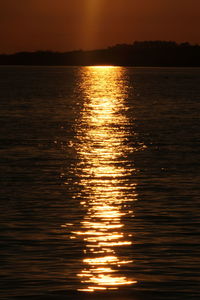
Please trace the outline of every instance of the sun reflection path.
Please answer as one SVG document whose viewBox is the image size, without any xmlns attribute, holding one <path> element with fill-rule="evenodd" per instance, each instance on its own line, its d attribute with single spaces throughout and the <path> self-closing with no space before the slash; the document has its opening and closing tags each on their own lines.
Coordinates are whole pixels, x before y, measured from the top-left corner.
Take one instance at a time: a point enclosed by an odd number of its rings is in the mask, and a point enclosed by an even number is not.
<svg viewBox="0 0 200 300">
<path fill-rule="evenodd" d="M 80 163 L 77 167 L 77 171 L 82 189 L 82 195 L 81 204 L 86 208 L 86 214 L 79 227 L 79 230 L 75 230 L 72 235 L 83 240 L 85 244 L 83 264 L 83 268 L 78 275 L 83 286 L 80 290 L 90 292 L 109 289 L 117 289 L 121 286 L 131 285 L 137 282 L 133 279 L 129 279 L 125 276 L 122 276 L 120 270 L 126 270 L 125 266 L 133 264 L 133 261 L 129 259 L 127 255 L 122 255 L 124 247 L 130 247 L 132 240 L 128 231 L 125 227 L 124 220 L 129 218 L 133 215 L 132 204 L 137 198 L 135 189 L 136 185 L 133 181 L 134 168 L 128 159 L 128 154 L 134 149 L 130 146 L 129 139 L 129 129 L 130 123 L 127 117 L 125 101 L 127 90 L 125 71 L 122 67 L 90 67 L 82 68 L 81 75 L 82 80 L 81 87 L 85 100 L 82 115 L 77 126 L 77 137 L 78 141 L 76 147 Z"/>
</svg>

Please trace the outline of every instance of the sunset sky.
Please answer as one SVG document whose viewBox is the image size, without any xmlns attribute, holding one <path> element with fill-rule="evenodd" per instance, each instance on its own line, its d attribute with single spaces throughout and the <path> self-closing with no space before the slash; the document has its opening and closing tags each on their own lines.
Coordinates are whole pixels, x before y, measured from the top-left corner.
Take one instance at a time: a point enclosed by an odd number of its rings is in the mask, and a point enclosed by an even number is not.
<svg viewBox="0 0 200 300">
<path fill-rule="evenodd" d="M 188 41 L 192 43 L 200 43 L 200 36 L 199 32 L 200 24 L 200 0 L 17 0 L 0 0 L 0 53 L 11 53 L 19 51 L 51 50 L 58 51 L 64 51 L 82 49 L 89 49 L 102 48 L 113 45 L 117 43 L 131 43 L 136 40 L 171 40 L 179 42 Z"/>
</svg>

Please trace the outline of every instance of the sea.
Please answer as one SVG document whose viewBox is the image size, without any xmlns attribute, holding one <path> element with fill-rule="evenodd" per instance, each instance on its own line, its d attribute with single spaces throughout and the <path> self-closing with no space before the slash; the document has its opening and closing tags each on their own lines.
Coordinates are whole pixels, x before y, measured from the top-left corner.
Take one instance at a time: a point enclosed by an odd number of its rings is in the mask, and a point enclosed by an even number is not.
<svg viewBox="0 0 200 300">
<path fill-rule="evenodd" d="M 0 104 L 1 108 L 0 129 L 1 190 L 0 207 L 0 262 L 1 274 L 0 299 L 72 299 L 155 300 L 200 300 L 200 115 L 200 68 L 147 68 L 104 66 L 73 67 L 15 66 L 0 66 Z"/>
</svg>

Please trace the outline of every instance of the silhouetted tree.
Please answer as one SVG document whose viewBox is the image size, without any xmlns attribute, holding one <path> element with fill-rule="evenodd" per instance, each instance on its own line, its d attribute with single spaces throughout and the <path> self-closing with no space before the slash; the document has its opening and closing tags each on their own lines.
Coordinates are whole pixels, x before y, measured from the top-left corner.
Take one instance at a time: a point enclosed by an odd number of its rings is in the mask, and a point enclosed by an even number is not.
<svg viewBox="0 0 200 300">
<path fill-rule="evenodd" d="M 22 52 L 10 55 L 6 54 L 0 54 L 0 65 L 63 65 L 70 66 L 102 64 L 109 64 L 129 66 L 165 66 L 200 67 L 200 45 L 192 45 L 187 42 L 179 44 L 172 41 L 136 41 L 132 44 L 119 44 L 109 47 L 106 49 L 102 49 L 90 51 L 84 51 L 80 50 L 62 53 L 50 51 Z"/>
</svg>

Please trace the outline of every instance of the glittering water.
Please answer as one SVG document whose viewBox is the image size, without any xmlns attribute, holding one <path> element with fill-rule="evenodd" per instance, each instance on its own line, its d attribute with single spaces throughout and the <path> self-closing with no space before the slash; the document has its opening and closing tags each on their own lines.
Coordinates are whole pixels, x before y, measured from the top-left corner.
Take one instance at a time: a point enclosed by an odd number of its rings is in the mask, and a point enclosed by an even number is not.
<svg viewBox="0 0 200 300">
<path fill-rule="evenodd" d="M 82 297 L 88 293 L 97 297 L 99 293 L 103 292 L 104 297 L 123 295 L 133 299 L 137 294 L 140 299 L 199 299 L 199 260 L 200 248 L 198 240 L 199 233 L 199 174 L 200 126 L 199 122 L 200 76 L 200 69 L 182 69 L 103 67 L 66 68 L 62 67 L 0 67 L 0 93 L 2 113 L 1 122 L 1 186 L 0 216 L 2 281 L 1 293 L 4 299 L 14 297 L 38 297 L 54 295 L 65 298 L 77 291 L 76 297 Z"/>
<path fill-rule="evenodd" d="M 128 158 L 128 154 L 135 149 L 131 147 L 128 137 L 130 134 L 130 122 L 126 115 L 127 108 L 125 104 L 125 100 L 128 87 L 126 80 L 126 75 L 124 70 L 120 68 L 89 67 L 82 70 L 80 84 L 80 88 L 83 92 L 83 96 L 85 100 L 80 119 L 76 126 L 76 136 L 78 140 L 74 145 L 77 151 L 78 161 L 75 171 L 76 175 L 80 180 L 81 191 L 79 196 L 81 199 L 81 204 L 85 207 L 86 213 L 77 229 L 74 233 L 76 237 L 82 238 L 85 243 L 84 251 L 85 257 L 83 260 L 84 266 L 78 275 L 81 279 L 81 283 L 85 283 L 85 288 L 79 290 L 84 291 L 88 291 L 116 289 L 122 285 L 129 285 L 137 282 L 134 280 L 130 280 L 123 276 L 116 275 L 119 268 L 123 265 L 132 263 L 131 257 L 122 258 L 118 253 L 120 247 L 133 244 L 130 238 L 132 235 L 125 228 L 122 218 L 131 218 L 133 214 L 132 205 L 136 198 L 135 188 L 136 184 L 131 177 L 134 176 L 134 168 L 131 162 Z"/>
</svg>

